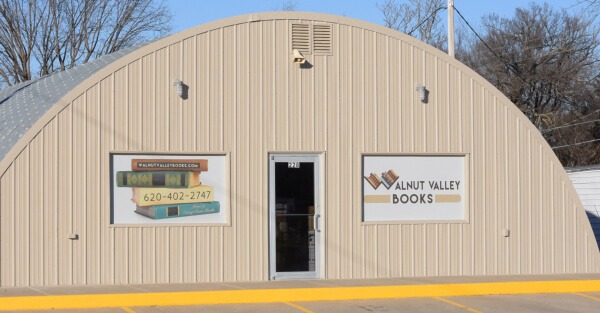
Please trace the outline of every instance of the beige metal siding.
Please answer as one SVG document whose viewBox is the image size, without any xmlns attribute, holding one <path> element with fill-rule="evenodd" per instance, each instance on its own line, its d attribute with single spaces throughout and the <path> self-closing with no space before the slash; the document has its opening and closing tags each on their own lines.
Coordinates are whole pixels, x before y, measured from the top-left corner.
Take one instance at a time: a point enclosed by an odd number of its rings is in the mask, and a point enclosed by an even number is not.
<svg viewBox="0 0 600 313">
<path fill-rule="evenodd" d="M 189 31 L 148 46 L 119 61 L 68 95 L 64 107 L 42 125 L 23 148 L 8 155 L 14 160 L 0 173 L 0 285 L 7 286 L 89 284 L 121 284 L 267 280 L 268 276 L 268 153 L 298 151 L 323 153 L 325 232 L 325 278 L 345 278 L 590 272 L 599 270 L 598 250 L 582 208 L 560 164 L 535 128 L 497 91 L 465 67 L 424 45 L 387 29 L 337 17 L 315 16 L 315 21 L 331 23 L 332 55 L 307 55 L 309 69 L 290 63 L 291 23 L 312 23 L 312 15 L 288 13 L 247 19 L 240 18 Z M 109 155 L 110 151 L 206 153 L 224 152 L 229 154 L 230 226 L 110 226 Z M 361 224 L 361 153 L 467 153 L 469 223 Z M 186 100 L 175 95 L 172 82 L 178 78 L 189 88 Z M 424 84 L 430 92 L 428 103 L 421 103 L 415 93 L 416 84 Z M 80 235 L 76 241 L 67 239 L 72 232 Z M 503 229 L 510 229 L 510 237 L 503 237 Z"/>
</svg>

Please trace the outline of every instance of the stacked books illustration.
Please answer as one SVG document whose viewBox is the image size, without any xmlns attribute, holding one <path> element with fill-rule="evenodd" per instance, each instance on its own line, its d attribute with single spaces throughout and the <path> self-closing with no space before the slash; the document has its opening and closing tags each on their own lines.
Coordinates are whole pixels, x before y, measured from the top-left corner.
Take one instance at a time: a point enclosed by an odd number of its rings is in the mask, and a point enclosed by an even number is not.
<svg viewBox="0 0 600 313">
<path fill-rule="evenodd" d="M 208 171 L 208 160 L 202 159 L 132 159 L 131 171 L 118 171 L 116 177 L 118 187 L 127 187 L 132 189 L 132 200 L 136 205 L 136 213 L 154 219 L 160 219 L 209 214 L 220 213 L 220 205 L 218 201 L 214 201 L 214 187 L 201 184 L 200 173 Z"/>
<path fill-rule="evenodd" d="M 373 173 L 372 173 L 368 176 L 364 177 L 375 190 L 382 184 L 389 190 L 398 179 L 400 177 L 391 169 L 386 172 L 381 173 L 381 179 L 377 174 Z"/>
</svg>

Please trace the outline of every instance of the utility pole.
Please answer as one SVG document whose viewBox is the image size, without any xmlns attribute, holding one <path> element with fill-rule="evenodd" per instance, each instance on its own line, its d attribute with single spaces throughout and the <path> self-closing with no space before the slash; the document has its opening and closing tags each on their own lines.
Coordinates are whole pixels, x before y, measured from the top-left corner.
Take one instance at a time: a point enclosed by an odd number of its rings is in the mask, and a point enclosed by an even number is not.
<svg viewBox="0 0 600 313">
<path fill-rule="evenodd" d="M 448 14 L 448 53 L 451 57 L 455 58 L 454 36 L 454 0 L 448 0 L 448 4 L 447 8 Z"/>
</svg>

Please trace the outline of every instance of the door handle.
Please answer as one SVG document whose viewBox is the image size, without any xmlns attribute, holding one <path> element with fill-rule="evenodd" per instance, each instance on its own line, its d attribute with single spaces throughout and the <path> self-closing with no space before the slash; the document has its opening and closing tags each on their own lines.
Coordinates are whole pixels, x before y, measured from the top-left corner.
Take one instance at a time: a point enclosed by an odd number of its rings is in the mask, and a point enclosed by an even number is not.
<svg viewBox="0 0 600 313">
<path fill-rule="evenodd" d="M 315 217 L 315 222 L 314 220 L 315 231 L 319 232 L 321 231 L 319 226 L 320 214 L 316 214 Z"/>
</svg>

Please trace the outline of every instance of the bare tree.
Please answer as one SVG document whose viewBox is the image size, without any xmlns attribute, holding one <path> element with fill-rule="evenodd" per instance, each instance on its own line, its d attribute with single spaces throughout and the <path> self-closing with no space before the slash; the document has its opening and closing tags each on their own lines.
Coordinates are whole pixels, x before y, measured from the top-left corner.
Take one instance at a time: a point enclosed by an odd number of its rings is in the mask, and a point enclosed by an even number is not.
<svg viewBox="0 0 600 313">
<path fill-rule="evenodd" d="M 498 88 L 529 117 L 532 122 L 540 129 L 551 146 L 560 147 L 556 152 L 565 165 L 584 164 L 600 162 L 599 153 L 591 153 L 589 149 L 597 151 L 600 145 L 594 142 L 584 145 L 570 146 L 570 144 L 598 139 L 597 132 L 593 130 L 594 122 L 579 125 L 578 121 L 587 121 L 600 118 L 597 113 L 600 109 L 599 88 L 600 66 L 598 55 L 600 42 L 598 26 L 593 23 L 593 18 L 584 14 L 569 15 L 565 10 L 559 11 L 553 9 L 546 4 L 542 5 L 532 3 L 529 7 L 517 9 L 513 18 L 502 18 L 492 14 L 483 19 L 484 32 L 483 41 L 475 43 L 464 61 Z M 556 128 L 569 123 L 578 124 L 568 128 Z"/>
<path fill-rule="evenodd" d="M 28 80 L 37 75 L 46 75 L 58 70 L 64 70 L 86 62 L 100 55 L 110 53 L 125 47 L 135 45 L 167 34 L 171 29 L 171 15 L 164 3 L 152 0 L 0 0 L 0 88 Z"/>
<path fill-rule="evenodd" d="M 287 0 L 282 3 L 280 10 L 281 11 L 296 11 L 297 9 L 297 4 L 295 1 Z"/>
<path fill-rule="evenodd" d="M 403 32 L 442 50 L 446 50 L 446 39 L 447 35 L 444 23 L 444 19 L 438 15 L 439 11 L 447 8 L 444 0 L 407 0 L 404 2 L 398 2 L 395 0 L 387 0 L 382 3 L 375 4 L 383 15 L 384 26 Z"/>
</svg>

